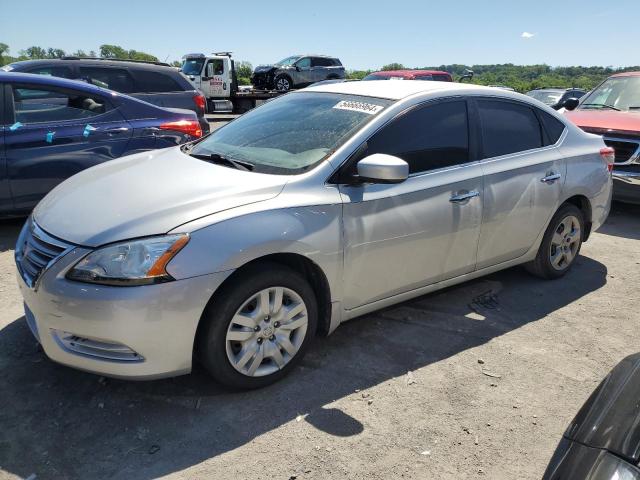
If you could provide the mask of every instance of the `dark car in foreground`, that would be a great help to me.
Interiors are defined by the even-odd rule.
[[[412,70],[406,69],[404,70],[394,70],[373,72],[362,79],[363,81],[380,80],[414,80],[439,81],[454,82],[451,74],[445,71],[429,70]]]
[[[571,98],[579,99],[587,93],[585,90],[577,88],[543,88],[530,91],[525,94],[538,100],[554,109],[558,110],[563,107],[566,101]]]
[[[161,107],[189,109],[195,112],[198,117],[203,132],[208,133],[210,127],[205,118],[206,101],[204,96],[177,70],[165,63],[98,58],[64,57],[60,59],[42,59],[16,62],[1,68],[7,71],[37,74],[82,80],[95,85],[128,95]]]
[[[640,204],[640,72],[627,72],[611,76],[579,101],[571,100],[565,103],[565,116],[585,131],[603,136],[605,143],[615,149],[615,160],[613,172],[614,186],[614,199],[629,203]]]
[[[103,162],[134,153],[177,145],[201,137],[202,133],[196,114],[189,110],[163,108],[108,90],[81,82],[39,75],[0,72],[0,216],[21,215],[29,212],[41,198],[62,181],[80,171]]]
[[[543,480],[640,480],[640,469],[638,465],[640,461],[640,354],[634,354],[621,361],[606,377],[588,399],[569,426],[557,448],[544,475]]]
[[[338,58],[321,55],[295,55],[286,58],[272,65],[261,65],[256,67],[251,78],[251,83],[258,89],[285,91],[305,87],[324,80],[345,79],[345,69]]]

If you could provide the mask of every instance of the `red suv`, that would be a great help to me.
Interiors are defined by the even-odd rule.
[[[362,79],[366,81],[371,80],[416,80],[439,81],[453,82],[453,79],[450,73],[444,71],[428,70],[394,70],[392,71],[380,71],[371,73]]]
[[[640,72],[628,72],[611,76],[580,100],[570,99],[565,105],[565,115],[578,126],[588,132],[602,135],[606,144],[615,149],[615,160],[613,173],[614,183],[614,198],[626,202],[640,204]]]

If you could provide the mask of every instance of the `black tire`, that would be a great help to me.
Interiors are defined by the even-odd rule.
[[[230,387],[240,389],[250,389],[261,388],[280,380],[301,360],[316,333],[318,313],[316,297],[313,290],[306,279],[296,271],[276,263],[264,262],[246,268],[234,277],[216,293],[203,313],[197,339],[197,356],[209,373],[219,382]],[[291,358],[286,365],[274,373],[263,376],[248,376],[236,370],[227,356],[226,343],[227,330],[233,317],[240,307],[253,295],[267,288],[278,286],[284,287],[292,290],[302,298],[306,306],[308,321],[306,333],[298,351]]]
[[[274,81],[275,90],[283,92],[289,91],[293,89],[293,82],[291,78],[287,75],[281,74],[276,77]]]
[[[579,208],[572,204],[565,203],[560,207],[551,220],[543,238],[536,257],[532,262],[525,264],[525,268],[532,274],[541,278],[548,279],[556,279],[565,275],[569,270],[575,261],[580,252],[585,228],[584,216]],[[563,233],[558,231],[561,226],[561,222],[570,217],[574,217],[579,222],[580,233],[577,237],[577,246],[570,261],[557,267],[552,264],[551,258],[552,254],[556,249],[552,250],[552,240],[556,232]]]

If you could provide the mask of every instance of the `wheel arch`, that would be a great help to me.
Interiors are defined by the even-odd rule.
[[[592,208],[591,203],[586,196],[581,194],[577,194],[570,197],[565,200],[562,204],[566,203],[575,205],[582,212],[585,223],[585,227],[583,235],[583,241],[587,241],[590,235],[592,226]]]

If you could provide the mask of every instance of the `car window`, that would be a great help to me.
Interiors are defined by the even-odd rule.
[[[205,60],[204,58],[186,58],[181,68],[181,69],[184,74],[188,76],[196,76],[201,74],[202,68],[204,64]]]
[[[308,57],[304,57],[306,58],[303,58],[297,62],[296,61],[296,66],[303,68],[309,68],[311,65],[311,59]]]
[[[533,110],[530,106],[508,101],[490,100],[478,100],[478,105],[481,123],[483,150],[483,158],[489,158],[542,147],[541,127]]]
[[[421,106],[413,109],[404,114],[385,127],[368,140],[365,154],[383,153],[396,156],[406,161],[409,165],[410,173],[416,173],[465,163],[469,161],[469,139],[466,101],[450,101]]]
[[[137,92],[168,92],[183,91],[184,89],[172,78],[167,74],[151,70],[139,70],[134,72]]]
[[[452,80],[450,76],[449,75],[439,74],[435,74],[432,76],[434,81],[444,81],[451,82]]]
[[[41,66],[43,67],[38,67],[27,70],[24,72],[26,73],[57,77],[66,78],[72,78],[72,73],[70,67],[60,66]]]
[[[434,78],[431,74],[428,74],[424,75],[419,75],[415,77],[415,80],[430,81],[434,80]]]
[[[15,115],[15,121],[23,124],[46,123],[91,118],[106,112],[109,106],[103,98],[77,93],[65,93],[41,87],[31,88],[13,87],[13,103]]]
[[[79,69],[80,77],[92,84],[119,92],[124,93],[132,93],[135,91],[133,79],[127,70],[119,68],[91,67],[81,67]]]
[[[318,66],[322,67],[333,66],[333,61],[332,63],[331,59],[319,57],[314,57],[312,60],[312,66]]]
[[[548,138],[544,141],[545,145],[552,145],[556,143],[559,139],[564,131],[566,127],[561,121],[544,111],[536,109]]]
[[[223,59],[214,59],[208,61],[207,66],[206,73],[209,78],[215,75],[223,75],[224,71]]]

